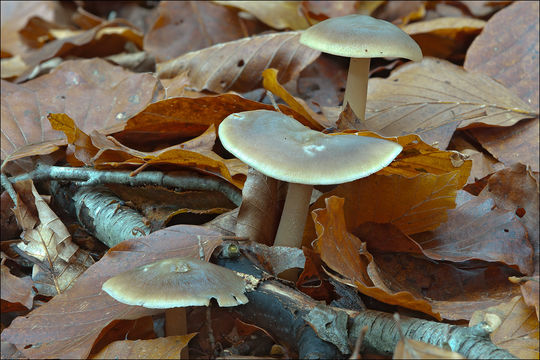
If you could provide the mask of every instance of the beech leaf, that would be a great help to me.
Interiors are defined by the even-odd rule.
[[[455,130],[475,126],[487,125],[492,126],[510,126],[523,119],[535,117],[536,111],[499,83],[485,75],[476,73],[469,73],[458,66],[441,59],[425,57],[423,61],[418,63],[409,63],[397,69],[386,79],[369,79],[365,127],[384,136],[395,136],[413,133],[421,136],[423,140],[429,144],[436,143],[438,148],[445,149]]]
[[[312,49],[299,43],[300,32],[281,32],[255,36],[216,45],[197,51],[191,52],[166,62],[157,64],[157,73],[160,78],[171,78],[189,69],[190,87],[197,91],[208,90],[217,93],[222,93],[230,90],[244,92],[260,87],[262,83],[262,72],[268,68],[276,68],[279,72],[279,83],[285,83],[294,78],[308,65],[318,57],[320,52]]]

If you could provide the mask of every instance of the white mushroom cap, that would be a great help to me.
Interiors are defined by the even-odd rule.
[[[341,17],[330,18],[315,25],[304,31],[299,39],[301,43],[314,49],[327,53],[340,56],[355,58],[394,57],[406,58],[415,61],[421,61],[422,53],[418,44],[406,33],[396,26],[389,22],[364,15],[349,15]]]
[[[119,302],[130,305],[137,305],[149,308],[167,308],[193,306],[208,306],[211,298],[215,298],[220,306],[235,306],[247,303],[248,300],[244,293],[245,289],[245,281],[231,270],[208,262],[187,258],[177,257],[163,260],[139,267],[113,277],[108,280],[102,285],[102,289]]]
[[[353,135],[329,135],[310,129],[292,118],[277,112],[265,110],[257,110],[231,114],[219,125],[219,137],[224,147],[243,162],[268,176],[287,182],[314,185],[338,184],[365,177],[387,166],[401,151],[402,147],[394,142],[375,138]]]

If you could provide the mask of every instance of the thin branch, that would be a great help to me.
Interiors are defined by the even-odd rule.
[[[52,166],[43,164],[38,164],[34,170],[30,172],[9,178],[11,183],[29,179],[36,181],[54,180],[61,181],[75,181],[81,186],[98,185],[112,183],[133,186],[153,185],[179,189],[179,191],[188,190],[195,190],[218,191],[222,193],[238,207],[241,202],[241,191],[231,184],[225,181],[212,176],[206,176],[185,172],[174,172],[167,174],[157,171],[145,171],[131,177],[132,172],[128,170],[97,170],[93,168],[83,168]],[[4,186],[4,174],[2,174],[2,186]]]
[[[4,173],[1,173],[1,183],[2,187],[6,190],[15,205],[18,206],[17,199],[17,194],[13,187],[12,182],[7,177]]]

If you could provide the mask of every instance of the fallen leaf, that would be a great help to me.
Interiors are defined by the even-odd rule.
[[[280,30],[288,28],[294,30],[303,30],[308,28],[311,25],[301,11],[302,3],[297,1],[214,1],[212,2],[221,5],[234,7],[247,12],[254,16],[259,20],[272,28]]]
[[[334,196],[325,199],[326,207],[322,209],[318,209],[313,212],[313,218],[318,236],[314,247],[320,255],[322,260],[333,270],[353,283],[361,293],[365,294],[385,303],[401,306],[423,312],[441,320],[441,315],[431,310],[431,306],[426,300],[416,297],[408,291],[399,291],[391,290],[380,277],[378,268],[371,254],[367,251],[365,243],[347,231],[343,205],[345,199]]]
[[[470,175],[467,181],[467,184],[473,184],[477,181],[505,167],[503,163],[499,162],[472,142],[469,136],[466,135],[470,130],[465,131],[459,131],[454,134],[450,143],[449,148],[458,151],[466,156],[472,163]],[[500,128],[500,130],[509,131],[512,127],[508,128]],[[517,126],[530,120],[525,120],[515,125]],[[480,128],[484,130],[495,129],[493,128]]]
[[[215,45],[204,49],[188,53],[177,58],[157,64],[157,71],[159,78],[171,78],[185,71],[189,71],[190,85],[196,91],[207,90],[217,93],[223,93],[230,90],[241,92],[249,91],[262,86],[262,71],[268,68],[276,68],[279,72],[279,83],[286,83],[297,76],[303,69],[320,55],[319,51],[310,48],[299,43],[300,32],[282,32],[255,36],[234,41]]]
[[[294,110],[306,118],[310,123],[312,129],[319,130],[323,130],[326,122],[323,116],[318,115],[306,105],[304,101],[291,95],[277,80],[278,70],[272,68],[268,68],[262,72],[263,82],[263,87],[275,95],[280,97]]]
[[[425,16],[426,10],[424,1],[391,1],[389,2],[385,2],[383,6],[380,6],[370,15],[374,17],[385,20],[397,25],[405,25],[412,21],[420,20]]]
[[[365,128],[379,133],[384,136],[395,136],[413,133],[421,136],[424,141],[431,144],[437,142],[438,149],[445,149],[455,129],[486,125],[493,126],[510,126],[523,119],[536,117],[535,110],[518,98],[509,90],[499,83],[485,75],[476,73],[469,73],[457,66],[440,59],[425,57],[421,63],[409,63],[397,69],[386,79],[369,79]]]
[[[96,156],[92,159],[92,163],[97,168],[113,168],[125,165],[138,166],[140,171],[145,165],[157,165],[161,164],[182,166],[196,169],[222,177],[241,189],[244,180],[243,176],[234,178],[235,175],[246,175],[247,167],[245,167],[238,172],[239,168],[235,162],[228,162],[212,151],[201,148],[197,149],[196,142],[203,142],[206,140],[196,138],[189,141],[192,143],[174,145],[169,147],[151,152],[142,152],[125,146],[112,137],[108,137],[96,131],[91,134],[92,142],[99,150]],[[201,134],[198,138],[207,138],[210,134],[212,144],[215,139],[215,129],[212,123],[205,133]],[[230,164],[234,165],[230,170],[228,166]]]
[[[39,16],[32,16],[28,20],[23,28],[21,28],[18,32],[24,42],[32,48],[39,48],[51,41],[57,39],[77,35],[83,32],[80,30],[73,30],[56,22],[49,21],[44,19]]]
[[[434,229],[447,220],[447,210],[455,207],[455,201],[456,193],[459,188],[457,172],[451,172],[441,175],[421,174],[411,178],[407,178],[396,175],[372,175],[368,177],[340,185],[333,190],[324,194],[309,208],[313,210],[325,207],[324,203],[330,196],[337,196],[345,198],[344,210],[346,222],[349,228],[353,229],[365,222],[388,223],[393,224],[407,235],[413,234]],[[307,246],[315,239],[315,229],[313,223],[308,221],[304,231],[303,244]]]
[[[539,201],[538,178],[529,172],[523,164],[515,164],[509,168],[506,168],[497,172],[490,177],[486,186],[479,195],[479,197],[490,198],[494,200],[497,207],[515,212],[519,216],[519,220],[525,227],[527,231],[529,239],[534,250],[534,261],[537,273],[540,253],[538,238],[539,240]]]
[[[481,1],[475,0],[465,0],[459,2],[466,6],[470,12],[473,16],[483,18],[488,17],[494,13],[498,11],[512,3],[512,1],[501,1],[479,0]]]
[[[473,128],[466,131],[471,135],[491,154],[500,161],[509,166],[517,162],[530,166],[532,170],[538,172],[540,168],[539,162],[540,146],[539,136],[540,130],[539,121],[538,117],[534,119],[523,120],[510,127],[500,128],[496,127],[482,128]]]
[[[102,283],[111,277],[136,267],[170,257],[181,256],[199,259],[199,238],[202,244],[207,261],[213,250],[221,241],[221,234],[197,226],[179,225],[160,230],[147,236],[125,241],[114,247],[98,262],[89,268],[69,290],[56,296],[52,300],[23,317],[18,317],[1,334],[2,340],[15,344],[25,356],[33,358],[53,357],[66,358],[87,358],[95,340],[106,326],[115,319],[136,319],[143,316],[155,314],[155,310],[121,304],[101,290]]]
[[[486,263],[478,260],[455,263],[436,261],[430,259],[418,243],[391,224],[364,223],[350,231],[366,243],[368,251],[372,254],[379,271],[377,276],[393,291],[404,290],[409,292],[418,298],[423,298],[430,303],[434,312],[440,313],[443,318],[452,320],[469,319],[474,311],[506,301],[519,294],[519,289],[507,280],[508,276],[518,274],[515,270],[502,266],[497,263]]]
[[[510,277],[509,280],[514,283],[519,283],[520,285],[522,295],[524,300],[527,305],[535,308],[538,320],[540,317],[540,286],[539,284],[540,278],[537,274],[536,276],[514,277]]]
[[[385,2],[383,1],[362,1],[358,2],[342,1],[304,1],[304,5],[308,10],[310,18],[314,18],[320,21],[324,20],[328,18],[350,15],[357,13],[364,15],[370,15],[379,6]]]
[[[36,50],[30,51],[23,55],[23,60],[31,69],[38,65],[42,62],[57,57],[66,57],[70,55],[75,55],[79,57],[102,57],[122,52],[126,43],[130,42],[142,49],[142,34],[132,25],[128,22],[122,19],[118,19],[110,22],[106,22],[79,34],[51,41],[46,44],[42,47]],[[25,81],[30,73],[27,71],[17,78],[15,82],[21,82]]]
[[[208,2],[192,1],[164,1],[159,4],[156,10],[157,15],[151,27],[145,36],[144,43],[144,49],[156,57],[156,61],[161,62],[173,59],[188,52],[195,51],[211,46],[238,39],[249,35],[243,32],[239,18],[234,10]]]
[[[428,257],[436,260],[458,262],[474,259],[478,259],[490,262],[501,262],[516,268],[524,274],[530,274],[534,271],[533,258],[533,250],[524,227],[522,226],[514,212],[498,208],[494,204],[493,199],[475,197],[455,208],[448,211],[448,220],[436,229],[426,233],[417,234],[413,237],[423,249],[423,253]]]
[[[78,119],[77,126],[83,131],[88,133],[95,129],[113,128],[125,122],[128,118],[142,109],[150,102],[155,101],[163,96],[158,80],[149,74],[134,74],[112,65],[101,59],[66,61],[49,74],[27,82],[21,85],[12,84],[5,81],[1,81],[2,107],[1,111],[2,123],[2,136],[1,147],[2,159],[6,162],[32,155],[39,155],[51,153],[66,143],[63,133],[52,128],[46,117],[48,113],[64,113],[74,119]]]
[[[32,309],[33,305],[34,292],[32,288],[33,283],[30,277],[18,277],[12,274],[7,266],[2,264],[0,267],[1,271],[1,299],[11,303],[19,303],[28,309]],[[1,312],[5,312],[3,308]]]
[[[486,22],[482,20],[478,19],[463,17],[441,17],[434,19],[421,21],[412,23],[404,26],[402,30],[408,34],[419,44],[424,56],[436,57],[446,59],[450,58],[455,59],[463,58],[466,51],[470,43],[480,32],[483,28]]]
[[[216,129],[223,119],[233,113],[262,109],[267,110],[275,110],[273,106],[250,100],[234,94],[224,94],[216,96],[207,96],[196,98],[188,98],[184,97],[172,98],[152,103],[140,112],[128,120],[123,130],[114,134],[114,137],[127,146],[134,148],[140,148],[141,142],[141,134],[144,134],[144,144],[163,145],[169,143],[176,143],[180,140],[201,135],[213,123]],[[304,117],[282,104],[279,109],[285,114],[293,117],[305,125],[310,125]]]
[[[154,328],[154,322],[152,316],[144,316],[134,320],[115,320],[109,323],[102,331],[93,345],[89,358],[103,350],[107,346],[116,341],[127,340],[143,340],[154,339],[157,337]]]
[[[521,359],[537,359],[540,355],[538,342],[539,336],[539,324],[533,308],[526,305],[521,296],[516,296],[512,300],[494,307],[490,307],[474,313],[468,325],[473,326],[482,321],[488,321],[488,323],[496,325],[499,324],[490,335],[491,339],[495,345],[507,350],[514,355]]]
[[[34,201],[39,220],[38,226],[25,228],[21,236],[24,241],[17,244],[18,248],[38,261],[33,267],[32,279],[40,295],[53,296],[68,290],[84,271],[94,263],[88,251],[80,249],[71,239],[71,235],[65,226],[39,194],[30,179],[16,184],[16,189],[20,189],[22,193],[28,194],[31,190],[32,199],[25,199],[25,202]],[[29,213],[21,209],[16,215]],[[29,220],[18,218],[19,223],[24,223]],[[19,202],[19,206],[24,207],[24,202]]]
[[[23,28],[30,17],[34,16],[38,16],[45,20],[54,21],[60,4],[47,1],[37,1],[35,2],[22,3],[12,2],[2,2],[1,9],[2,14],[1,31],[1,48],[3,53],[8,53],[14,56],[23,54],[32,49],[22,41],[18,33],[19,30]]]
[[[491,17],[482,32],[473,42],[467,52],[464,67],[467,71],[483,73],[504,84],[508,89],[516,94],[536,112],[539,112],[539,61],[538,57],[539,49],[539,20],[537,15],[539,11],[539,2],[522,1],[514,3]],[[508,31],[509,27],[513,31]]]
[[[1,67],[0,71],[2,79],[8,79],[13,78],[21,74],[28,69],[28,66],[21,57],[20,55],[16,55],[16,56],[5,59],[1,59]]]
[[[110,344],[98,353],[92,356],[91,359],[107,359],[114,358],[137,359],[159,358],[160,359],[179,359],[181,351],[197,333],[192,333],[187,335],[173,336],[169,336],[161,338],[146,340],[129,340],[117,341]]]

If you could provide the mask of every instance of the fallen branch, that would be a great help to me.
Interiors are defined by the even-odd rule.
[[[262,326],[281,342],[297,350],[300,358],[327,358],[344,357],[352,352],[352,348],[363,327],[369,327],[362,342],[363,351],[387,356],[392,354],[400,338],[396,323],[392,314],[373,310],[355,311],[325,305],[296,290],[276,280],[263,280],[255,291],[246,293],[250,303],[233,308],[241,320]],[[489,328],[484,322],[472,328],[401,316],[402,331],[407,338],[425,342],[437,346],[449,345],[451,350],[459,353],[467,358],[498,359],[518,359],[515,356],[493,344],[489,337]],[[241,255],[238,259],[218,259],[217,263],[230,269],[263,278],[263,272]],[[326,346],[313,339],[313,335],[319,338]],[[332,329],[333,335],[328,337],[328,329]]]
[[[44,164],[38,164],[34,170],[30,172],[9,178],[11,183],[29,179],[36,181],[54,180],[61,181],[72,181],[81,186],[99,185],[113,183],[134,186],[154,185],[177,189],[178,191],[195,190],[218,191],[222,193],[236,205],[239,206],[242,200],[241,191],[233,185],[225,181],[213,176],[205,176],[198,173],[188,172],[170,172],[166,174],[159,171],[144,171],[132,176],[130,170],[97,170],[93,168],[79,167],[68,167],[52,166]]]
[[[61,186],[57,181],[51,181],[51,193],[55,194],[55,202],[68,213],[72,216],[76,217],[80,225],[97,239],[109,247],[113,247],[123,241],[131,238],[144,236],[150,234],[151,229],[143,215],[136,210],[126,205],[123,200],[117,196],[105,186],[84,186],[76,188],[75,186]]]

